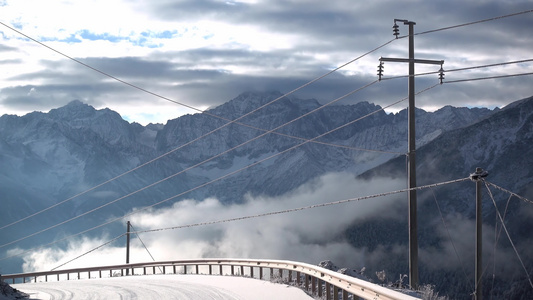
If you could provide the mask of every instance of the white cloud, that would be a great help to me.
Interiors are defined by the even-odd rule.
[[[327,259],[333,260],[337,265],[345,265],[349,267],[364,267],[366,256],[370,257],[364,249],[356,249],[343,239],[343,233],[350,224],[359,218],[378,215],[385,219],[397,216],[385,209],[398,199],[396,197],[371,199],[358,202],[331,206],[238,221],[149,233],[141,233],[140,236],[156,260],[169,260],[208,257],[285,259],[314,263]],[[216,199],[210,198],[199,202],[191,200],[180,201],[169,207],[136,214],[129,218],[136,231],[186,225],[255,215],[346,199],[402,188],[405,182],[383,179],[370,182],[356,181],[352,175],[345,173],[327,174],[318,180],[304,185],[292,193],[276,198],[258,197],[241,204],[224,205]],[[57,266],[67,258],[72,258],[101,244],[108,238],[104,237],[97,239],[84,239],[71,242],[66,250],[48,249],[41,250],[25,258],[24,270],[42,270]],[[114,264],[123,261],[125,249],[116,245],[112,247],[106,247],[64,267],[69,268],[75,266],[101,264]],[[131,262],[147,261],[151,260],[133,234]],[[98,262],[93,261],[98,254]]]

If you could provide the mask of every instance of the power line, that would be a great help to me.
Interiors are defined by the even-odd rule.
[[[470,285],[470,289],[473,290],[473,288],[471,284],[467,279],[468,277],[464,268],[464,265],[459,255],[456,247],[448,227],[446,223],[439,204],[435,193],[433,189],[431,189],[435,202],[437,208],[442,222],[445,228],[448,238],[450,241],[454,250],[456,256],[461,266],[461,269],[465,278],[465,281]]]
[[[34,250],[43,248],[85,233],[104,226],[121,219],[147,209],[156,205],[146,207],[121,217],[116,218],[105,223],[86,230],[43,245],[31,248],[25,251],[18,253],[16,253],[6,257],[0,258],[0,261],[15,257],[32,252]],[[340,201],[314,205],[308,207],[304,207],[288,210],[285,212],[274,212],[261,214],[261,216],[273,215],[278,214],[304,210],[314,208],[323,207],[368,199],[378,196],[375,195],[342,200]],[[385,196],[405,192],[414,189],[421,189],[435,187],[469,180],[470,178],[459,179],[427,185],[408,189],[378,194],[381,196]],[[204,225],[211,225],[215,222],[219,223],[230,222],[229,220],[224,220],[209,222],[180,226],[181,227],[194,227]],[[247,216],[247,217],[234,218],[235,221],[252,217]],[[150,232],[148,231],[138,231],[137,233]],[[167,230],[165,229],[159,229],[156,231]],[[260,217],[258,214],[255,218]]]
[[[469,70],[481,68],[487,68],[491,67],[502,66],[511,64],[515,64],[528,62],[532,62],[533,60],[533,59],[526,59],[522,60],[497,63],[484,65],[469,67],[455,69],[451,69],[449,70],[445,69],[444,72],[451,72]]]
[[[500,221],[501,225],[504,230],[513,249],[521,265],[525,272],[530,285],[533,290],[533,283],[525,266],[516,248],[515,244],[514,244],[505,224],[497,206],[496,202],[489,187],[489,186],[486,181],[482,179],[493,203],[495,208],[496,213]]]
[[[126,234],[124,233],[101,245],[97,246],[97,247],[90,250],[58,266],[50,270],[53,271],[71,262],[80,258],[109,244],[117,240]]]
[[[486,184],[487,184],[502,191],[507,193],[520,199],[525,202],[533,204],[533,201],[528,199],[513,192],[497,185],[493,183],[486,181],[485,180]]]
[[[132,227],[132,229],[136,232],[134,232],[139,240],[154,262],[156,261],[155,259],[149,250],[140,237],[140,236],[133,227],[130,222],[130,227]],[[160,266],[158,267],[161,273],[164,273]]]
[[[496,214],[496,219],[494,229],[494,244],[492,258],[493,256],[493,261],[492,265],[493,265],[492,275],[491,296],[492,298],[492,293],[494,290],[495,277],[496,269],[496,259],[497,245],[499,241],[501,234],[502,230],[502,226],[501,225],[498,229],[498,217]],[[503,220],[505,220],[508,210],[510,202],[511,198],[512,199],[513,195],[509,195],[509,196],[506,203],[505,209],[503,215]]]
[[[419,190],[465,181],[470,178],[463,178],[439,183],[422,186],[381,193],[367,196],[347,199],[331,202],[312,205],[296,208],[283,210],[252,215],[221,220],[197,223],[177,226],[162,228],[139,231],[137,233],[145,233],[178,229],[194,227],[224,223],[256,218],[301,211],[310,209],[319,208],[353,202],[375,198],[388,196],[413,190]]]
[[[487,22],[494,21],[510,17],[512,17],[533,12],[533,9],[529,10],[527,10],[515,13],[499,16],[480,20],[461,24],[430,30],[418,33],[413,34],[415,35],[421,35],[441,31],[463,27],[477,24]],[[404,38],[409,36],[407,35],[398,37],[399,38]]]
[[[49,227],[33,233],[22,238],[1,245],[0,248],[7,246],[34,236],[84,216],[103,208],[116,202],[140,192],[156,185],[201,165],[225,154],[264,136],[272,132],[280,129],[288,125],[313,113],[341,100],[366,88],[378,82],[376,79],[375,81],[360,88],[352,91],[326,104],[304,114],[290,121],[238,145],[209,158],[188,168],[153,183],[135,191],[95,208],[64,221],[56,224]],[[297,147],[312,141],[310,140],[297,145]],[[257,162],[248,166],[250,167],[259,163]],[[315,140],[322,136],[320,136],[311,140]],[[285,152],[284,151],[278,153],[278,155]],[[258,162],[264,161],[263,159]],[[174,197],[167,200],[173,199]],[[206,184],[200,186],[205,186]]]
[[[505,78],[522,76],[533,75],[533,72],[528,72],[530,73],[522,73],[516,74],[502,75],[496,76],[482,77],[476,78],[464,79],[448,81],[444,81],[443,83],[458,83],[463,82],[476,81],[492,79],[496,79]]]
[[[322,75],[263,105],[247,113],[236,119],[232,120],[192,107],[162,96],[127,82],[82,62],[51,47],[1,22],[0,24],[51,50],[90,69],[124,84],[160,98],[195,110],[210,116],[229,122],[209,132],[186,143],[134,168],[73,196],[44,209],[16,221],[0,227],[1,230],[42,213],[96,189],[128,174],[191,144],[216,132],[234,123],[239,125],[266,132],[267,130],[239,122],[238,121],[281,99],[290,95],[326,77],[342,68],[384,47],[394,41],[393,39],[355,58]],[[361,151],[383,152],[397,154],[402,153],[387,152],[385,151],[355,148],[350,149]],[[301,140],[305,140],[304,138],[296,137],[290,135],[277,132],[270,132],[275,134]],[[334,144],[315,141],[318,143],[333,146]],[[336,147],[348,148],[348,146],[337,145]]]
[[[108,221],[83,231],[63,238],[44,245],[35,247],[23,252],[11,255],[0,259],[0,261],[3,260],[21,255],[30,252],[35,249],[39,249],[65,240],[94,230],[120,220],[137,213],[148,209],[186,194],[211,184],[226,178],[263,162],[283,154],[322,137],[347,126],[388,108],[406,100],[408,98],[406,97],[397,101],[368,114],[320,135],[311,140],[306,141],[285,150],[272,155],[254,163],[243,167],[239,169],[205,183],[190,189],[186,191],[145,207],[139,209],[117,218]],[[418,92],[417,95],[438,86],[440,84],[436,84]],[[335,100],[341,100],[361,89],[359,89],[351,92]],[[368,86],[375,83],[376,81],[367,85]],[[28,236],[22,239],[30,238]],[[17,242],[17,241],[9,243],[11,244]],[[38,234],[39,233],[35,233],[31,236]],[[60,226],[56,224],[54,227]],[[5,246],[7,245],[2,245],[0,248]]]
[[[138,233],[133,227],[130,222],[130,225],[134,231],[133,233],[135,233],[138,238],[145,249],[148,253],[150,257],[151,257],[154,262],[155,260],[155,259],[144,243],[140,237]]]

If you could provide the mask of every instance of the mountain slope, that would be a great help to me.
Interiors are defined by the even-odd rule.
[[[417,149],[417,182],[419,186],[438,182],[467,177],[479,166],[490,173],[486,180],[529,199],[533,199],[533,146],[533,97],[514,103],[496,112],[489,117],[469,126],[444,133],[427,144]],[[438,289],[456,299],[467,299],[473,276],[474,247],[475,193],[474,183],[468,181],[449,188],[438,189],[432,193],[419,193],[419,239],[422,253],[432,253],[431,261],[422,259],[421,270],[421,282],[435,282]],[[496,215],[496,207],[505,218],[506,226],[529,271],[533,268],[533,258],[530,251],[533,241],[526,228],[533,228],[533,205],[495,189],[491,189],[496,205],[494,205],[487,190],[483,187],[483,216],[485,227],[484,261],[491,272],[494,265],[494,282],[490,279],[489,273],[485,275],[484,294],[498,298],[513,299],[530,299],[533,295],[525,274],[504,233],[499,238],[493,237],[495,228],[501,231]],[[399,245],[405,246],[407,242],[405,231],[407,219],[403,219],[392,228],[380,225],[376,221],[361,222],[349,230],[348,235],[355,240],[360,237],[357,232],[371,228],[377,235],[390,234],[404,238],[389,240],[389,248]],[[399,158],[390,161],[360,176],[367,178],[388,175],[405,176],[405,160]],[[440,257],[449,255],[448,265],[455,265],[461,257],[467,260],[459,262],[468,276],[465,278],[457,273],[460,267],[435,274],[436,266],[443,267]],[[439,208],[450,227],[452,240],[444,233]],[[446,251],[453,241],[465,244],[456,247],[460,258],[452,251]],[[406,267],[396,265],[392,261],[388,268],[397,270]],[[406,205],[399,210],[406,210]],[[435,204],[438,199],[439,207]]]

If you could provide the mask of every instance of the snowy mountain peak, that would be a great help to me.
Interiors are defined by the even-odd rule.
[[[291,96],[284,97],[280,99],[284,94],[278,91],[260,92],[253,92],[249,91],[241,94],[235,98],[211,110],[212,113],[230,118],[236,118],[260,108],[273,101],[276,101],[267,106],[262,112],[267,111],[267,113],[271,113],[282,110],[297,110],[310,111],[320,106],[317,100],[313,99],[308,100],[304,100]]]
[[[49,116],[55,119],[83,119],[93,117],[96,112],[95,108],[78,100],[75,100],[70,102],[66,105],[62,107],[55,109],[50,110]]]

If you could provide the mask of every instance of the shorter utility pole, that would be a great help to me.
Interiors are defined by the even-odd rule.
[[[131,225],[130,221],[127,221],[127,225],[126,242],[126,264],[129,264],[130,246],[130,231]],[[129,275],[129,269],[126,269],[126,275]]]
[[[476,168],[475,173],[470,174],[470,179],[476,183],[476,243],[475,248],[476,252],[475,269],[475,300],[482,300],[482,271],[483,273],[482,264],[482,196],[481,191],[483,178],[488,177],[488,172],[480,168]]]

